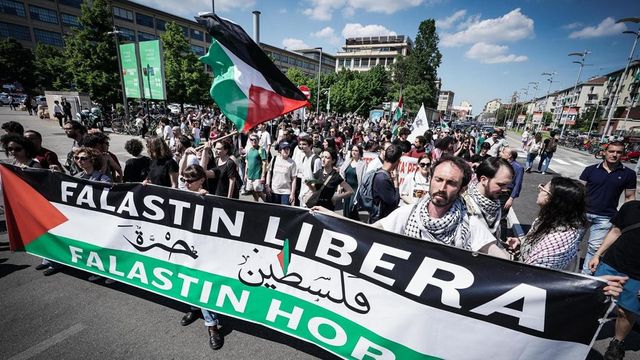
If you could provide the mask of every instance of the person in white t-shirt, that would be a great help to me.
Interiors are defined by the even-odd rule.
[[[258,125],[259,143],[259,147],[265,150],[269,157],[272,141],[270,133],[268,132],[266,128],[266,124],[262,123],[262,124]]]
[[[297,171],[296,164],[290,157],[290,144],[286,142],[281,142],[278,147],[279,153],[270,163],[267,176],[267,183],[271,196],[270,203],[286,205],[293,205],[295,201]]]
[[[469,215],[465,204],[461,197],[471,179],[472,173],[471,169],[464,159],[444,154],[434,166],[428,193],[423,196],[421,200],[412,206],[406,206],[398,208],[386,217],[379,220],[373,226],[395,233],[473,251],[477,251],[504,258],[508,258],[507,252],[497,246],[497,241],[485,225],[481,224],[478,217]]]
[[[297,170],[297,176],[300,180],[301,178],[298,196],[300,206],[304,206],[304,202],[302,200],[305,194],[310,190],[304,180],[313,179],[313,174],[322,168],[322,164],[320,158],[316,155],[312,149],[312,139],[307,136],[299,138],[298,146],[302,155],[296,160]]]

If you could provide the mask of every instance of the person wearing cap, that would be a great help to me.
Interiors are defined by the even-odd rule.
[[[290,157],[291,147],[288,142],[281,142],[278,146],[278,155],[272,159],[269,166],[266,180],[267,184],[266,190],[270,195],[270,203],[286,205],[294,205],[295,201],[297,169],[295,161]]]
[[[246,191],[252,193],[253,197],[256,202],[260,199],[266,202],[266,196],[264,193],[264,187],[267,171],[267,154],[265,150],[259,146],[259,137],[256,133],[250,135],[249,139],[250,143],[246,156],[246,161],[244,177],[244,182]]]

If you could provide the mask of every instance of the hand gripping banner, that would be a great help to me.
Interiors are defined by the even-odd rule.
[[[253,322],[314,344],[347,359],[504,359],[585,358],[609,305],[602,294],[604,283],[595,278],[538,268],[382,231],[356,222],[298,208],[199,195],[181,190],[136,184],[113,185],[82,180],[46,170],[19,168],[2,164],[0,171],[11,247],[82,270],[117,280],[182,302]]]

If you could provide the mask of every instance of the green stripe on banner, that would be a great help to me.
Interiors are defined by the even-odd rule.
[[[237,280],[181,266],[146,256],[125,251],[102,248],[76,240],[47,233],[26,246],[27,252],[96,274],[101,275],[186,303],[224,314],[264,325],[295,337],[311,342],[336,354],[348,358],[371,359],[377,358],[394,359],[438,359],[431,356],[419,353],[403,345],[382,337],[356,323],[320,306],[265,287],[250,287]]]
[[[201,57],[200,60],[207,65],[211,66],[214,77],[210,91],[210,95],[215,101],[227,118],[233,122],[239,131],[243,129],[247,117],[249,105],[248,94],[244,94],[236,82],[236,74],[237,68],[224,49],[218,41],[213,40],[208,52],[205,56]]]

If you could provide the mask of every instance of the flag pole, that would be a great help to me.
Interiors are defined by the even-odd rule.
[[[234,135],[238,134],[238,131],[235,131],[231,133],[216,139],[212,141],[210,139],[209,141],[214,143],[230,137]],[[204,144],[195,148],[196,151],[201,149],[204,148],[205,145]]]

